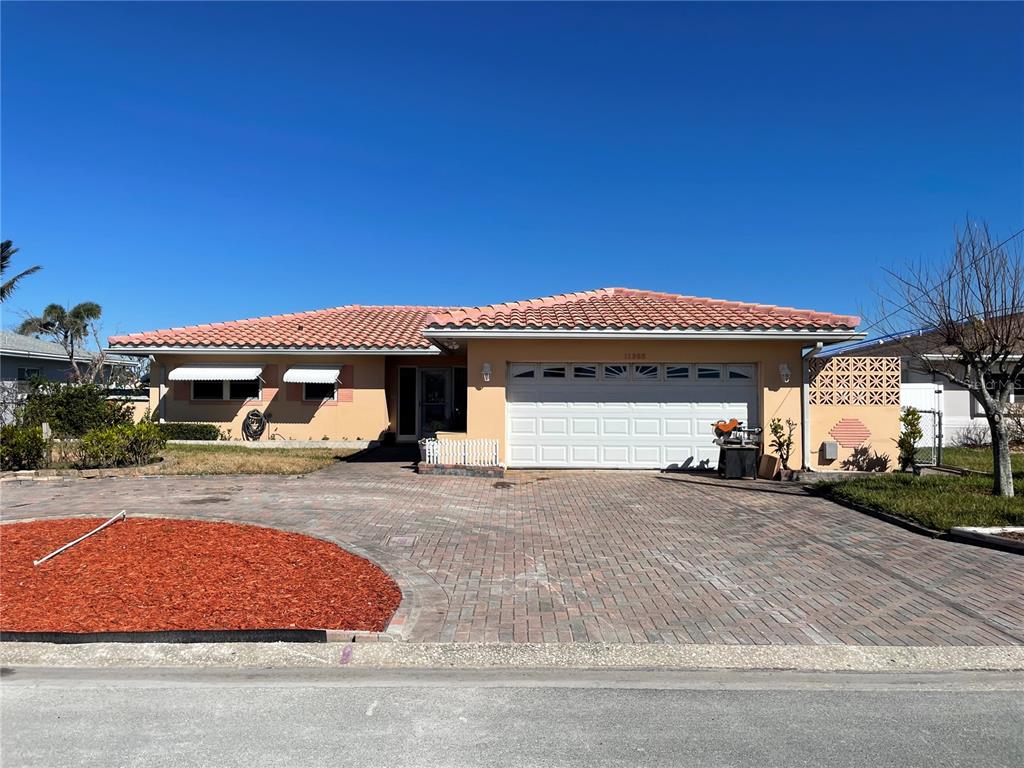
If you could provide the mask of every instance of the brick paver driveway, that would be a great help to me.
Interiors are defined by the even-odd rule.
[[[517,473],[504,480],[418,476],[398,463],[344,463],[312,475],[297,478],[258,476],[128,478],[3,484],[4,519],[73,514],[107,515],[117,511],[239,520],[303,531],[364,552],[394,574],[403,588],[404,637],[416,641],[550,641],[793,644],[928,645],[951,644],[995,645],[1024,643],[1024,557],[969,546],[931,540],[807,495],[798,488],[763,482],[725,482],[710,478],[642,472],[583,472]]]

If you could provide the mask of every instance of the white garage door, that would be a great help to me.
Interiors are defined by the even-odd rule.
[[[629,468],[717,467],[718,453],[711,424],[719,419],[737,418],[749,426],[757,426],[756,367],[751,364],[533,364],[510,364],[507,390],[507,438],[508,466],[517,468],[540,467]]]

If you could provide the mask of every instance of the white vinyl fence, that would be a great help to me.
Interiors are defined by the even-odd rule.
[[[456,465],[467,466],[498,466],[498,441],[490,439],[478,439],[456,440],[430,438],[423,441],[425,460],[426,464]]]

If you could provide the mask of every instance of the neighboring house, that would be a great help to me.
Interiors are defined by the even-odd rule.
[[[4,330],[0,332],[0,396],[2,417],[5,422],[9,420],[11,410],[26,394],[31,380],[39,378],[51,381],[66,381],[71,378],[72,368],[67,353],[60,344]],[[112,370],[118,367],[132,367],[136,365],[134,361],[118,356],[107,356],[103,378],[109,378]],[[88,350],[76,355],[76,360],[82,368],[89,365],[93,358]]]
[[[832,438],[825,434],[847,415],[861,426],[844,435],[850,449],[872,445],[888,452],[898,432],[898,387],[868,403],[869,395],[839,408],[823,389],[809,409],[803,353],[816,345],[856,339],[857,317],[822,312],[614,288],[473,308],[414,306],[352,306],[110,337],[111,351],[152,356],[150,407],[165,421],[215,422],[238,439],[245,415],[255,407],[270,421],[268,435],[278,439],[382,439],[390,433],[400,442],[437,434],[497,441],[501,463],[511,467],[594,467],[605,468],[714,466],[718,459],[711,422],[736,417],[751,426],[765,426],[773,416],[803,424],[806,411],[811,435],[798,429],[794,463],[799,466],[803,438],[805,455]]]
[[[955,445],[964,440],[988,436],[989,428],[981,405],[968,389],[950,381],[940,373],[934,372],[929,368],[945,368],[962,372],[962,366],[954,362],[956,351],[945,346],[937,332],[928,330],[897,334],[844,347],[831,353],[837,355],[901,357],[901,407],[910,406],[922,411],[930,411],[942,414],[941,434],[945,445]],[[1016,380],[1011,402],[1024,402],[1024,375]],[[1020,354],[1024,357],[1024,340],[1021,341]],[[920,360],[923,355],[927,362]]]

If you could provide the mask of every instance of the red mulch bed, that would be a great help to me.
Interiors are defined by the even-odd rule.
[[[99,525],[103,519],[62,519],[0,525],[0,629],[7,631],[95,632],[218,629],[333,629],[383,631],[400,603],[401,593],[394,581],[377,566],[330,543],[302,535],[254,526],[185,520],[128,518],[117,522],[36,568],[32,562]]]

